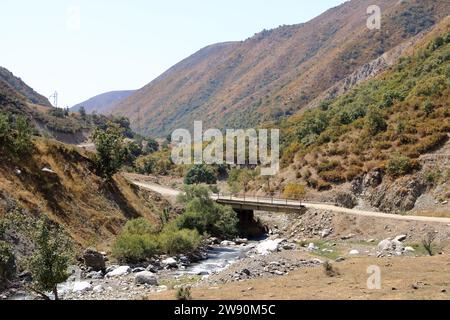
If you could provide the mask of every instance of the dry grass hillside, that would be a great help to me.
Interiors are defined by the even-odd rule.
[[[2,86],[7,86],[11,89],[19,93],[26,98],[28,102],[41,105],[48,107],[52,106],[47,98],[38,93],[30,87],[19,78],[12,73],[6,69],[0,66],[0,82],[2,82]]]
[[[99,245],[101,249],[108,247],[109,241],[113,240],[127,220],[143,216],[156,225],[159,224],[160,213],[169,204],[154,194],[141,191],[131,185],[119,174],[110,182],[106,182],[93,173],[93,164],[88,155],[83,153],[76,148],[54,141],[38,138],[34,144],[34,148],[30,155],[20,158],[5,154],[0,154],[0,218],[4,217],[18,209],[35,218],[44,215],[64,227],[76,242],[84,247],[91,245]]]
[[[371,205],[385,211],[407,211],[414,208],[418,199],[427,193],[432,193],[432,197],[422,199],[430,202],[422,208],[433,207],[440,203],[447,204],[450,194],[448,183],[450,176],[448,161],[450,122],[449,104],[450,88],[449,62],[450,56],[450,26],[448,17],[426,36],[391,68],[374,79],[364,83],[339,98],[322,102],[320,107],[292,117],[281,122],[283,141],[282,172],[271,181],[272,191],[297,190],[299,194],[312,189],[323,196],[323,192],[331,189],[348,190],[353,194],[363,197]],[[256,189],[260,188],[265,182],[254,183]],[[449,214],[449,207],[445,206],[444,210]]]
[[[232,42],[213,45],[203,49],[176,65],[161,76],[114,107],[111,112],[129,117],[135,129],[147,134],[164,135],[176,128],[192,126],[193,120],[203,120],[208,127],[245,127],[254,126],[265,120],[271,120],[295,113],[307,105],[323,92],[361,67],[401,43],[429,28],[450,13],[449,1],[423,0],[394,1],[390,0],[353,0],[330,10],[305,24],[282,26],[276,29],[262,32],[242,42]],[[365,11],[371,4],[378,4],[382,8],[383,24],[381,30],[369,30],[366,25],[368,16]]]

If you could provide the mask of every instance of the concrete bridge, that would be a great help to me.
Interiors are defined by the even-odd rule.
[[[251,218],[250,212],[259,211],[296,213],[302,213],[309,209],[315,209],[344,214],[369,217],[416,222],[439,223],[443,223],[450,226],[450,218],[442,217],[436,217],[392,214],[380,212],[376,212],[358,209],[350,209],[341,207],[327,203],[323,203],[303,202],[295,200],[291,200],[259,197],[238,196],[214,194],[210,196],[219,203],[232,206],[237,213],[246,213]],[[145,180],[149,177],[133,174],[127,174],[126,176],[129,181],[138,187],[155,192],[168,197],[176,197],[183,192],[177,190],[147,181]]]
[[[234,210],[239,211],[265,211],[272,212],[295,213],[303,213],[306,211],[306,207],[300,201],[284,199],[280,199],[267,197],[257,197],[239,196],[216,194],[212,194],[210,198],[220,204],[231,206]]]

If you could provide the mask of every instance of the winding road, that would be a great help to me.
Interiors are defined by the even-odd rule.
[[[239,201],[244,204],[249,202],[262,204],[267,203],[284,205],[301,206],[312,209],[324,210],[339,213],[370,217],[392,219],[397,220],[436,223],[443,223],[450,226],[450,218],[431,217],[423,216],[414,216],[390,214],[386,213],[345,208],[323,203],[312,203],[280,199],[252,197],[243,197],[231,196],[224,197],[217,195],[211,195],[212,200],[217,200],[222,198],[231,199],[234,201]],[[131,177],[127,177],[133,184],[143,189],[152,191],[168,197],[176,197],[183,192],[174,189],[149,182],[137,181]]]

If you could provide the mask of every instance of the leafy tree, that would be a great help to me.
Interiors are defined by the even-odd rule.
[[[178,229],[195,229],[201,234],[207,233],[220,238],[228,238],[237,235],[237,231],[238,219],[236,213],[229,207],[223,206],[216,203],[210,199],[209,191],[206,187],[200,186],[187,186],[185,189],[185,195],[181,196],[180,200],[186,203],[186,209],[184,214],[177,218],[176,222]]]
[[[79,109],[79,113],[82,119],[85,120],[86,120],[87,115],[86,110],[84,106],[81,106]]]
[[[36,243],[37,247],[36,251],[31,258],[29,264],[29,268],[33,277],[33,285],[29,288],[38,293],[47,299],[49,299],[46,293],[50,291],[54,294],[55,300],[59,299],[58,294],[57,285],[67,280],[69,276],[67,272],[71,258],[72,245],[67,236],[60,230],[51,226],[50,221],[46,220],[39,221],[38,230],[36,236]]]
[[[194,165],[187,173],[184,182],[187,185],[199,184],[203,183],[208,184],[215,184],[217,181],[217,177],[215,173],[212,169],[205,165]]]
[[[15,129],[13,134],[13,138],[12,145],[13,149],[16,154],[22,154],[28,152],[31,148],[32,144],[31,139],[32,132],[29,124],[25,117],[19,115],[15,122]]]
[[[114,174],[118,172],[126,159],[126,148],[124,145],[124,140],[121,129],[116,125],[111,123],[106,130],[96,129],[93,135],[93,140],[96,146],[97,153],[95,159],[99,173],[105,178],[110,179]]]

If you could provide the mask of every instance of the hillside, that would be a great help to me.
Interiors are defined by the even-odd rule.
[[[71,112],[78,112],[81,106],[85,107],[86,112],[90,114],[94,112],[101,113],[106,112],[110,109],[113,108],[115,104],[128,97],[135,92],[133,90],[126,91],[115,91],[104,93],[89,99],[70,108]]]
[[[367,205],[386,211],[404,212],[414,209],[424,211],[431,208],[435,214],[449,212],[448,200],[450,193],[448,159],[450,124],[449,102],[450,98],[450,19],[447,18],[387,71],[372,80],[363,83],[339,98],[322,101],[320,107],[292,117],[280,123],[283,130],[283,145],[282,172],[270,182],[275,192],[290,189],[305,190],[312,196],[319,196],[322,200],[344,191],[343,202],[345,206]],[[260,182],[253,185],[256,191],[261,186]],[[342,201],[335,198],[330,201]]]
[[[242,42],[232,42],[213,45],[203,49],[176,65],[152,82],[115,106],[111,111],[115,114],[124,115],[130,118],[134,128],[142,133],[163,136],[180,127],[191,127],[194,120],[203,120],[208,127],[251,127],[268,120],[275,120],[298,112],[325,91],[363,66],[386,52],[430,27],[450,13],[449,1],[417,0],[404,1],[380,0],[374,1],[354,0],[329,10],[308,23],[281,27],[270,31],[266,30]],[[383,13],[383,28],[371,31],[367,27],[367,6],[378,3]]]
[[[27,99],[27,101],[31,103],[40,105],[50,107],[52,106],[48,100],[48,99],[36,92],[19,78],[12,73],[6,69],[0,66],[0,83],[3,82],[3,85],[7,85]]]
[[[112,182],[106,182],[95,174],[93,164],[88,154],[81,153],[76,147],[65,145],[61,143],[44,139],[36,139],[32,152],[27,157],[17,157],[7,153],[2,149],[0,155],[1,162],[0,169],[0,219],[5,218],[15,213],[20,212],[29,218],[34,219],[44,215],[67,230],[75,242],[85,247],[91,245],[98,245],[103,248],[107,248],[127,220],[143,216],[156,225],[159,223],[159,214],[169,204],[149,192],[144,192],[129,184],[121,175],[117,175]]]

